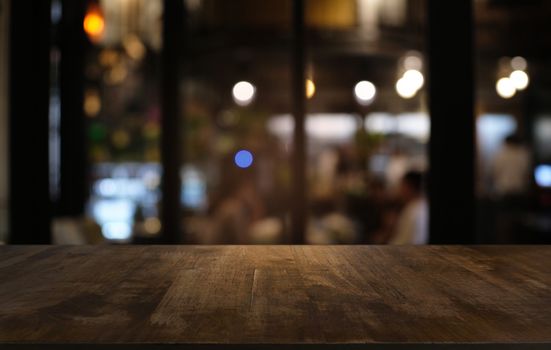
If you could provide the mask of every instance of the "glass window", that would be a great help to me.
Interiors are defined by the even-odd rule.
[[[102,0],[88,2],[82,23],[87,42],[84,63],[83,110],[85,121],[88,167],[87,177],[89,196],[86,206],[86,220],[78,225],[81,236],[80,241],[89,243],[102,241],[119,242],[130,242],[158,235],[161,227],[159,219],[160,184],[161,174],[159,142],[160,138],[160,109],[159,100],[162,11],[162,0]],[[71,228],[70,223],[57,219],[54,228],[54,236],[63,241]],[[55,1],[53,9],[61,3]]]
[[[182,82],[184,158],[182,162],[182,209],[187,241],[194,243],[252,243],[256,244],[288,242],[289,226],[289,200],[291,140],[285,134],[289,126],[280,123],[278,116],[290,114],[291,88],[290,69],[291,1],[272,0],[268,1],[241,0],[235,1],[207,0],[203,1],[186,1],[190,26]]]
[[[426,145],[430,135],[430,123],[425,103],[424,0],[348,0],[338,1],[306,0],[305,5],[306,54],[305,81],[306,120],[307,228],[305,234],[305,243],[425,243],[428,239],[427,206],[424,193],[424,174],[427,168]],[[182,150],[180,208],[181,225],[187,243],[291,243],[293,170],[292,165],[294,123],[292,88],[293,0],[216,0],[185,0],[185,9],[182,68],[179,83]],[[84,67],[83,108],[86,120],[89,198],[86,208],[87,219],[83,227],[85,241],[146,242],[159,236],[162,226],[159,216],[161,192],[160,136],[160,90],[162,35],[162,0],[101,0],[89,2],[83,21],[88,43]],[[54,232],[63,231],[65,225],[57,219]],[[56,176],[54,172],[52,189],[55,193]]]
[[[370,0],[346,1],[306,1],[307,43],[307,67],[306,76],[307,109],[308,169],[310,214],[306,243],[428,243],[428,210],[424,192],[424,177],[428,164],[426,147],[430,134],[430,124],[425,100],[424,79],[426,68],[424,49],[424,2],[411,0],[375,1]]]
[[[478,159],[477,209],[478,213],[478,240],[483,243],[551,243],[550,188],[551,140],[551,107],[549,103],[551,74],[549,67],[549,43],[545,39],[551,28],[548,18],[551,13],[551,4],[544,1],[507,1],[475,0],[476,60],[476,95]]]

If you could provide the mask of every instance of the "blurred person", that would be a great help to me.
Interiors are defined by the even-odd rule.
[[[496,195],[500,197],[522,195],[528,190],[531,169],[530,152],[528,148],[523,143],[521,138],[514,134],[506,137],[502,146],[497,154],[493,164],[492,175],[493,185]]]
[[[364,242],[372,244],[383,244],[388,242],[393,233],[396,224],[400,209],[399,203],[393,196],[389,196],[383,179],[378,178],[368,180],[366,185],[367,189],[367,198],[366,205],[363,209],[361,216],[361,221],[365,230]]]
[[[383,203],[380,208],[380,224],[369,236],[369,244],[385,244],[389,243],[395,232],[396,224],[400,215],[400,207],[396,200],[390,200]]]
[[[400,184],[403,177],[406,173],[409,167],[409,160],[407,156],[399,149],[394,150],[389,158],[387,167],[385,173],[385,177],[386,183],[391,194],[396,194],[399,190]]]
[[[358,238],[355,225],[349,218],[337,209],[337,199],[332,195],[329,194],[312,198],[312,215],[309,220],[306,235],[306,240],[307,244],[347,244],[356,243]]]
[[[335,151],[337,157],[335,167],[335,171],[337,176],[341,177],[345,176],[352,171],[354,167],[353,164],[353,152],[350,146],[346,145],[341,145],[336,147]]]
[[[505,244],[517,242],[521,233],[521,225],[523,213],[527,206],[527,197],[530,184],[531,164],[531,156],[529,148],[525,145],[522,139],[516,134],[512,134],[506,137],[492,164],[492,175],[493,189],[496,201],[495,203],[495,239],[496,243]]]
[[[338,165],[340,161],[339,156],[340,158],[338,149],[334,148],[325,148],[320,154],[317,160],[316,169],[316,181],[315,190],[322,193],[331,193],[336,190],[337,175]]]
[[[389,240],[389,244],[403,245],[410,244],[428,244],[428,207],[426,199],[423,193],[423,176],[421,172],[415,171],[408,171],[403,177],[400,183],[398,191],[399,197],[403,201],[404,205],[398,217],[394,234]]]

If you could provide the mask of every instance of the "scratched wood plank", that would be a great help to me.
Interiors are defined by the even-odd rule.
[[[34,247],[0,246],[0,344],[141,344],[350,344],[405,343],[551,343],[551,246],[443,246],[408,247],[358,246],[127,246]]]

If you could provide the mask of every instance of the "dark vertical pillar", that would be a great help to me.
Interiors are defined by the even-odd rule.
[[[180,125],[181,114],[180,107],[181,103],[179,90],[181,75],[182,55],[185,35],[184,30],[185,9],[183,0],[164,0],[162,69],[161,84],[162,135],[161,140],[161,157],[163,170],[161,187],[162,191],[161,219],[162,225],[161,242],[166,243],[176,243],[182,240],[180,209],[180,180],[179,173],[182,151],[182,137]]]
[[[57,202],[57,215],[68,216],[78,216],[83,214],[88,191],[86,182],[87,170],[86,138],[85,131],[85,119],[83,111],[84,69],[84,57],[86,49],[86,38],[83,28],[83,24],[86,8],[86,0],[62,0],[63,13],[59,29],[57,33],[60,52],[59,79],[60,105],[60,171],[59,194]]]
[[[306,104],[305,87],[305,39],[304,0],[293,0],[293,31],[292,64],[292,99],[294,123],[292,166],[292,192],[290,198],[292,209],[292,243],[297,244],[303,244],[307,223],[307,192],[306,169],[306,146],[305,123]]]
[[[432,243],[443,244],[457,244],[474,243],[475,231],[475,200],[474,196],[475,186],[475,148],[474,139],[475,131],[474,108],[473,25],[472,0],[454,1],[428,0],[428,51],[429,105],[431,121],[431,136],[429,148],[430,168],[428,181],[430,206],[430,237]]]
[[[10,181],[9,222],[10,242],[16,244],[50,244],[50,229],[51,213],[49,191],[49,157],[48,153],[49,109],[49,71],[50,33],[50,0],[17,0],[11,2],[10,31],[9,119],[9,177]]]

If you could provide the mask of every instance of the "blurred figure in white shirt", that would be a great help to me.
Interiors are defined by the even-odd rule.
[[[428,243],[428,206],[427,201],[423,193],[423,177],[422,173],[415,171],[409,171],[403,177],[399,189],[399,195],[404,202],[404,206],[398,218],[396,225],[396,229],[393,235],[389,240],[389,244],[404,245],[419,245]]]
[[[388,162],[387,168],[385,173],[385,177],[388,189],[391,195],[395,195],[399,190],[402,178],[410,167],[409,159],[403,152],[398,149],[393,152],[390,156]]]

